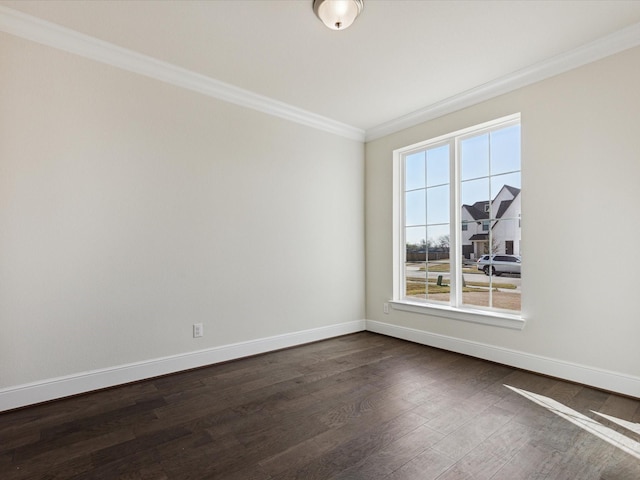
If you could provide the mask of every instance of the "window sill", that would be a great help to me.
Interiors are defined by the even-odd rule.
[[[389,302],[394,310],[405,311],[409,312],[437,316],[462,321],[518,330],[522,330],[525,325],[525,321],[521,316],[505,313],[495,312],[480,310],[474,310],[460,309],[445,305],[440,306],[431,304],[428,305],[420,302],[414,302],[407,300],[396,300]]]

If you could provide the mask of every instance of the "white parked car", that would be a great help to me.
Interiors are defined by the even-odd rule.
[[[521,257],[517,255],[497,254],[490,255],[484,255],[477,260],[477,269],[484,272],[486,276],[492,274],[498,276],[504,273],[521,275]]]

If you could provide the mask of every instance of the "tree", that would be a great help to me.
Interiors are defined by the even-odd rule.
[[[443,251],[447,251],[448,253],[450,246],[450,236],[448,235],[443,235],[438,238],[438,247],[442,249]]]
[[[500,243],[496,238],[494,235],[490,235],[491,239],[491,253],[494,254],[501,253],[500,250]]]
[[[406,244],[406,248],[408,252],[413,252],[426,251],[426,249],[427,243],[425,239],[421,239],[419,242],[415,243],[408,243]]]

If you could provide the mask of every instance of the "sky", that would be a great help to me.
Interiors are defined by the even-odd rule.
[[[449,235],[449,210],[451,189],[449,160],[452,146],[447,143],[432,146],[406,156],[405,161],[405,211],[406,243],[417,243],[426,238],[437,239],[443,235]],[[472,205],[479,201],[490,201],[497,195],[504,185],[521,188],[520,125],[512,125],[489,133],[475,134],[459,140],[459,173],[461,181],[460,196],[461,204]]]

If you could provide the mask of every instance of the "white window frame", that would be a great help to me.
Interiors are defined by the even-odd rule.
[[[497,310],[477,308],[468,305],[462,306],[462,292],[459,287],[462,283],[462,273],[459,267],[462,263],[461,238],[460,161],[459,155],[460,141],[465,137],[481,134],[486,131],[520,123],[520,113],[517,113],[401,148],[393,151],[393,297],[390,303],[395,310],[405,311],[469,322],[520,330],[524,328],[525,320],[522,314],[512,314]],[[449,150],[450,160],[450,225],[454,226],[451,230],[450,266],[451,286],[453,297],[452,305],[436,303],[409,298],[404,295],[405,283],[405,262],[406,252],[404,218],[404,188],[405,182],[404,157],[412,153],[446,143],[453,146]]]

